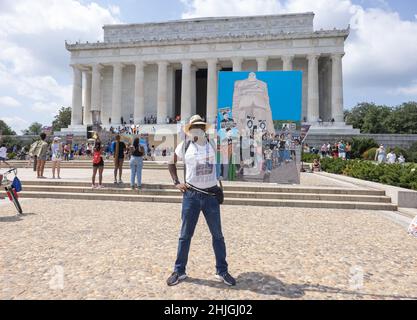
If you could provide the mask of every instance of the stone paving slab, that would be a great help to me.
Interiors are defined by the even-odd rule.
[[[385,217],[382,212],[326,209],[244,207],[222,206],[224,236],[226,240],[230,270],[238,279],[238,285],[232,289],[214,280],[214,258],[211,246],[211,237],[201,215],[192,244],[188,268],[189,279],[175,287],[167,287],[165,281],[173,266],[180,223],[180,204],[112,202],[35,199],[22,199],[22,205],[28,213],[16,219],[11,203],[0,201],[0,299],[417,299],[417,262],[415,258],[417,239],[407,235],[405,227]]]

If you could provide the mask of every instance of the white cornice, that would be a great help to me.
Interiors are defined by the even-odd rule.
[[[335,30],[326,30],[309,33],[281,33],[277,35],[270,34],[247,36],[244,37],[240,36],[227,36],[212,38],[201,38],[182,40],[183,39],[167,40],[137,41],[120,42],[112,43],[106,42],[88,43],[78,43],[72,44],[65,42],[66,48],[69,51],[89,50],[100,49],[132,48],[144,47],[161,46],[184,45],[206,44],[221,43],[247,42],[254,41],[271,41],[278,40],[301,39],[328,38],[340,37],[347,38],[350,30],[349,29]]]

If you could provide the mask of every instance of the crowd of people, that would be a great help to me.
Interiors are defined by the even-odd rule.
[[[329,142],[322,145],[318,148],[309,146],[309,145],[305,143],[303,152],[306,153],[319,154],[321,158],[329,157],[334,158],[340,158],[344,160],[349,160],[352,156],[352,147],[350,143],[341,140],[332,144]]]
[[[118,185],[123,184],[122,177],[124,160],[129,161],[129,165],[131,170],[131,179],[130,184],[132,189],[140,189],[141,187],[143,162],[146,158],[154,161],[157,157],[165,157],[169,156],[174,152],[174,148],[156,148],[148,143],[142,144],[139,136],[135,137],[131,144],[121,141],[121,137],[118,133],[112,142],[104,143],[98,138],[86,143],[76,144],[62,143],[60,137],[54,137],[51,143],[47,143],[47,137],[45,133],[41,133],[39,139],[32,144],[27,151],[25,159],[28,160],[26,167],[34,166],[33,167],[38,179],[48,179],[45,175],[45,165],[46,161],[51,161],[52,175],[52,179],[61,179],[61,162],[76,159],[89,159],[93,164],[92,188],[103,188],[103,181],[104,159],[112,159],[114,162],[114,184]],[[7,161],[7,149],[5,145],[1,145],[0,150],[0,164],[3,162],[8,165]],[[98,173],[98,183],[95,182]]]
[[[396,163],[403,164],[405,163],[405,159],[403,155],[399,154],[398,158],[393,149],[391,149],[387,154],[385,147],[381,144],[375,153],[375,160],[379,163],[385,163],[392,164]]]
[[[121,125],[115,126],[111,126],[109,130],[113,133],[122,134],[122,133],[133,134],[139,133],[140,125],[141,124],[135,124],[133,119],[130,119],[129,123],[125,122],[122,116],[121,121]],[[181,119],[181,115],[176,115],[178,116],[172,117],[167,116],[165,119],[165,123],[168,124],[173,124],[180,123]],[[144,117],[142,124],[148,125],[151,124],[157,124],[157,117],[153,115],[146,117]],[[110,117],[109,120],[108,124],[111,125],[112,121]]]
[[[292,161],[296,161],[296,150],[300,144],[299,139],[292,139],[291,134],[282,134],[280,135],[276,135],[265,148],[264,153],[264,157],[266,168],[266,172],[270,173],[274,167],[275,168],[279,166],[283,163],[287,163]]]
[[[136,135],[140,133],[140,124],[136,124],[131,120],[129,124],[123,121],[123,125],[113,126],[110,127],[109,131],[114,134],[121,134]],[[175,124],[181,122],[181,118],[178,114],[175,118],[166,116],[166,124]],[[151,124],[157,124],[157,119],[154,115],[149,117],[145,117],[143,123],[148,125]],[[155,126],[153,129],[154,133],[156,131]],[[109,121],[109,125],[111,121],[111,119],[110,118]]]

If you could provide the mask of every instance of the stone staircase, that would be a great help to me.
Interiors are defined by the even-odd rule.
[[[224,186],[226,205],[251,206],[319,208],[377,210],[397,211],[397,206],[391,203],[391,198],[386,196],[384,191],[363,189],[352,189],[317,187],[303,187],[266,185],[261,186],[246,184],[234,184],[230,183]],[[117,201],[155,202],[170,203],[179,203],[183,200],[181,194],[172,184],[144,184],[142,191],[131,190],[128,184],[117,186],[110,184],[105,184],[106,189],[92,189],[88,182],[44,181],[22,181],[23,191],[18,195],[22,198],[42,198],[59,199]],[[5,193],[1,191],[0,196],[5,198]]]
[[[61,168],[66,169],[92,169],[92,160],[77,160],[75,161],[61,161]],[[167,170],[167,162],[144,161],[144,165],[143,169],[152,169],[159,170],[163,169]],[[27,165],[27,161],[19,161],[21,160],[14,161],[12,160],[7,162],[13,167],[16,168],[25,168]],[[105,159],[104,164],[105,162],[105,168],[114,168],[113,160],[109,159]],[[52,168],[52,162],[48,160],[45,164],[45,168]],[[125,169],[129,169],[129,160],[125,160],[123,167]],[[183,167],[182,163],[178,163],[176,168],[181,168]],[[32,164],[30,167],[33,167],[33,161]]]

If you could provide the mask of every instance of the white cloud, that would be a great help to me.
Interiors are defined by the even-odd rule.
[[[346,50],[345,65],[350,67],[345,68],[345,73],[348,78],[352,78],[361,77],[361,81],[356,84],[361,85],[367,82],[374,82],[384,84],[391,85],[403,82],[409,82],[415,75],[417,71],[417,21],[405,21],[401,19],[398,13],[377,9],[362,10],[356,13],[352,18],[352,29],[354,32],[354,38],[346,44]]]
[[[351,17],[359,11],[361,7],[353,4],[350,0],[317,0],[313,1],[309,0],[288,0],[283,11],[287,13],[298,13],[310,11],[315,13],[314,25],[315,29],[321,29],[346,28],[350,21]]]
[[[9,96],[0,96],[0,107],[13,108],[21,106],[21,103],[14,98]]]
[[[2,120],[8,125],[18,134],[20,134],[22,130],[23,130],[27,129],[30,124],[29,121],[18,116],[14,116],[12,117],[0,117],[1,121]]]
[[[413,83],[408,86],[398,88],[390,92],[391,94],[398,95],[412,96],[417,97],[417,81],[413,81]]]
[[[225,16],[253,15],[270,14],[279,12],[281,8],[279,1],[273,0],[252,0],[250,1],[244,0],[180,0],[185,5],[186,9],[182,16],[184,18],[206,17]]]
[[[45,124],[52,119],[52,115],[62,106],[69,106],[71,102],[71,77],[72,73],[69,67],[69,53],[66,51],[64,41],[93,41],[102,39],[102,25],[107,24],[120,23],[120,10],[118,6],[111,5],[107,9],[94,2],[71,0],[0,0],[0,96],[12,96],[19,104],[27,106],[27,113],[18,115],[28,119],[41,118]],[[20,117],[8,117],[18,126]]]
[[[37,102],[33,104],[32,109],[34,111],[41,113],[43,113],[55,115],[58,113],[58,109],[62,106],[57,105],[55,102]]]
[[[70,0],[39,0],[35,1],[27,0],[4,0],[7,2],[13,2],[12,9],[1,14],[2,23],[0,29],[6,35],[23,34],[37,35],[43,33],[54,31],[70,30],[77,31],[82,34],[89,34],[89,38],[100,38],[102,25],[99,23],[114,23],[118,21],[113,15],[120,13],[118,6],[112,6],[108,9],[104,8],[93,2],[83,6],[80,1]]]

